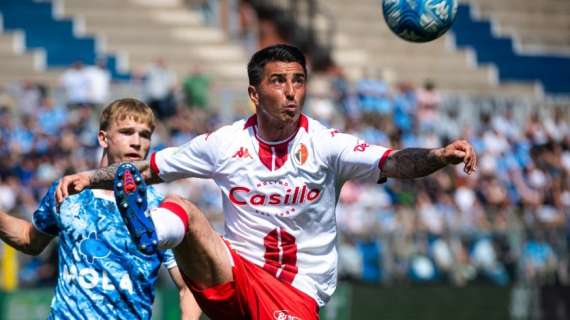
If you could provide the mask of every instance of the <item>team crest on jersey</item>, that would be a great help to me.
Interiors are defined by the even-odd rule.
[[[308,150],[305,144],[301,143],[297,148],[297,149],[294,153],[294,158],[299,165],[303,165],[306,161],[308,158]]]

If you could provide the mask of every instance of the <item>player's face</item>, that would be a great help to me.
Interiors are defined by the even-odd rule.
[[[100,131],[98,136],[100,144],[106,151],[109,164],[130,161],[141,160],[145,158],[149,150],[150,146],[152,132],[148,125],[144,123],[135,121],[130,116],[125,119],[117,121],[111,124],[107,131]]]
[[[261,118],[272,123],[284,125],[297,122],[301,113],[305,97],[306,81],[306,76],[302,66],[296,62],[282,62],[277,61],[266,63],[260,84],[256,87],[250,86],[250,97],[255,105],[257,111]]]

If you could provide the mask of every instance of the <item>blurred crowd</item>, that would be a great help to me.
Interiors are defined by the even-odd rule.
[[[479,160],[479,168],[475,175],[466,176],[461,165],[447,168],[423,179],[411,180],[393,180],[381,185],[370,185],[354,182],[345,185],[340,196],[337,217],[341,234],[341,273],[343,277],[375,283],[409,282],[414,283],[449,283],[459,286],[475,283],[487,283],[504,286],[515,283],[568,284],[568,255],[570,211],[570,124],[562,105],[548,109],[536,104],[528,110],[518,105],[518,99],[500,101],[493,109],[480,108],[476,103],[466,104],[442,94],[430,80],[418,88],[408,83],[389,85],[379,74],[374,77],[366,75],[359,81],[350,84],[340,75],[317,87],[316,95],[309,102],[308,111],[333,126],[362,137],[368,142],[398,148],[418,147],[429,148],[443,146],[456,139],[467,139],[475,146]]]
[[[570,123],[562,109],[540,109],[521,115],[516,103],[507,101],[493,111],[473,110],[473,105],[464,105],[440,92],[433,82],[418,88],[408,83],[388,84],[379,75],[364,75],[357,81],[348,81],[341,75],[318,77],[312,83],[304,110],[311,116],[338,130],[358,135],[368,142],[397,148],[414,147],[438,147],[458,138],[468,139],[475,147],[479,157],[479,170],[468,177],[460,166],[447,168],[429,177],[415,180],[390,180],[383,184],[347,183],[342,190],[337,211],[340,251],[340,274],[342,278],[375,283],[448,283],[459,286],[477,282],[505,285],[521,282],[568,283],[568,259],[570,199]],[[97,167],[100,156],[97,140],[99,112],[110,96],[110,77],[97,71],[96,67],[77,64],[62,76],[59,90],[64,93],[57,99],[51,90],[37,83],[25,82],[0,88],[0,209],[30,220],[40,198],[53,181],[64,174]],[[152,142],[153,150],[180,144],[197,135],[215,129],[228,120],[227,109],[223,118],[210,101],[211,79],[197,68],[179,83],[163,61],[158,61],[131,83],[153,108],[160,120]],[[211,181],[194,179],[156,186],[163,192],[176,193],[193,200],[205,212],[220,233],[223,220],[220,191]],[[38,257],[20,256],[19,278],[21,286],[51,285],[55,281],[57,253],[51,248]],[[229,113],[235,119],[244,116],[243,112]],[[79,99],[75,90],[84,91]]]

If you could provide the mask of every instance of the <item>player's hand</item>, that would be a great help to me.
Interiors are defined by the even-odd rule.
[[[477,169],[477,157],[473,147],[470,143],[464,140],[457,140],[452,143],[446,146],[443,150],[443,156],[445,161],[449,164],[453,164],[455,165],[464,162],[464,172],[469,175]]]
[[[60,180],[58,185],[56,189],[56,200],[57,204],[61,204],[68,196],[78,193],[90,185],[90,178],[91,172],[81,172],[76,174],[65,176]]]

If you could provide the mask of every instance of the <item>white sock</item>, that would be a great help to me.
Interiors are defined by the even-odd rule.
[[[181,219],[174,213],[168,209],[161,207],[150,209],[150,215],[155,227],[158,240],[158,248],[161,249],[174,248],[182,241],[186,233],[187,228]]]

